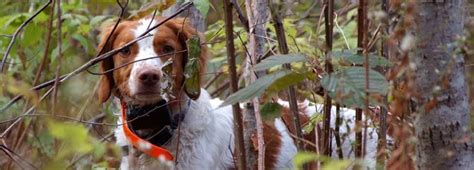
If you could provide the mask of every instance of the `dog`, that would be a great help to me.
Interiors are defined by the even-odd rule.
[[[159,160],[173,160],[172,166],[177,169],[235,169],[235,150],[233,128],[233,115],[231,106],[215,107],[216,104],[205,89],[192,93],[182,87],[188,75],[185,75],[185,66],[189,61],[186,42],[194,37],[200,36],[183,18],[169,20],[162,25],[146,34],[146,37],[121,50],[116,54],[100,62],[101,71],[108,72],[101,76],[98,93],[99,101],[104,103],[113,95],[121,109],[122,114],[119,121],[119,126],[115,131],[117,144],[123,147],[126,154],[128,146],[133,145],[135,149],[143,151],[154,147],[164,153],[157,158],[153,158],[153,153],[146,151],[138,156],[148,161],[138,161],[138,167],[153,168],[152,162],[159,162]],[[264,126],[265,154],[265,166],[269,169],[293,169],[292,160],[297,152],[296,146],[285,124],[283,119],[278,118]],[[151,27],[165,19],[161,17],[148,17],[136,20],[123,21],[114,29],[113,25],[106,27],[102,30],[102,37],[97,49],[102,49],[102,54],[118,48],[133,40],[143,34]],[[196,71],[201,74],[206,66],[207,52],[206,46],[201,44],[200,54],[196,58],[199,67]],[[128,154],[133,156],[124,156],[120,165],[121,169],[128,169],[130,159],[135,156]],[[156,111],[149,108],[156,108],[160,105],[167,105]],[[144,118],[133,120],[141,115],[147,112]],[[166,129],[164,133],[156,131]],[[196,81],[200,82],[200,75]]]

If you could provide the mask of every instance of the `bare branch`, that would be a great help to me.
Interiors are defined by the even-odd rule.
[[[55,4],[54,2],[51,8],[48,26],[48,31],[46,37],[46,43],[44,51],[42,60],[41,61],[32,84],[34,87],[40,81],[42,73],[47,62],[49,57],[49,50],[52,34],[53,24],[54,18],[53,20],[54,14]]]
[[[233,8],[235,8],[239,19],[243,25],[246,31],[249,32],[250,32],[249,26],[249,22],[248,20],[243,13],[243,12],[240,6],[237,2],[236,0],[231,0],[231,2],[230,2]]]
[[[235,52],[234,43],[233,28],[232,9],[232,5],[228,0],[224,0],[225,18],[225,22],[226,26],[225,28],[226,38],[227,56],[230,73],[230,84],[233,92],[238,91],[238,79],[236,69]],[[239,170],[243,170],[247,169],[247,166],[244,139],[243,128],[243,122],[242,115],[239,103],[235,103],[237,104],[232,105],[234,121],[234,137],[235,135],[234,142],[236,147],[235,151],[237,155],[237,167]]]
[[[276,32],[277,38],[278,40],[279,50],[281,54],[288,54],[289,52],[285,32],[283,25],[282,20],[279,15],[281,9],[281,5],[277,6],[275,6],[270,2],[269,2],[274,25]],[[295,87],[293,86],[289,86],[288,89],[289,99],[289,103],[290,109],[293,115],[293,120],[295,127],[296,134],[297,138],[303,138],[300,120],[299,117],[299,113],[297,103]],[[299,140],[297,140],[297,147],[300,151],[304,150],[304,146],[302,142]],[[284,64],[284,67],[289,70],[291,70],[291,65],[289,64]]]
[[[326,41],[327,49],[325,59],[325,68],[326,74],[330,74],[333,70],[331,62],[331,54],[333,43],[333,26],[334,18],[333,20],[334,14],[334,0],[326,0],[325,3],[326,8],[324,8],[325,23],[326,37]],[[330,131],[332,100],[327,90],[324,90],[324,108],[323,121],[324,119],[323,126],[323,154],[329,156],[331,155],[331,149],[330,144],[331,142]]]
[[[51,107],[50,109],[52,114],[54,115],[56,111],[57,95],[58,91],[59,79],[61,66],[62,56],[62,30],[61,32],[62,27],[61,12],[62,14],[61,7],[61,0],[56,0],[57,6],[57,47],[58,51],[57,62],[58,63],[57,66],[55,74],[55,78],[54,83],[52,88],[53,88],[52,96],[51,101]]]
[[[358,9],[357,18],[357,26],[358,34],[357,44],[358,48],[363,49],[358,51],[358,53],[362,53],[366,56],[364,64],[366,71],[366,83],[365,90],[366,94],[365,103],[365,113],[368,113],[368,62],[367,47],[368,43],[366,34],[367,34],[367,0],[360,0]],[[355,156],[359,158],[363,158],[365,154],[365,148],[363,145],[363,134],[361,128],[362,124],[362,109],[356,109],[356,145]]]
[[[12,150],[6,146],[4,145],[0,145],[0,150],[1,150],[12,160],[19,166],[23,169],[30,169],[28,168],[38,169],[37,167],[30,162],[26,160],[18,154],[16,153]],[[26,164],[31,167],[27,168],[23,167],[21,162],[14,158],[17,158],[26,163]]]

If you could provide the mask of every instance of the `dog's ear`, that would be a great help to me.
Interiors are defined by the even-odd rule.
[[[114,42],[119,31],[120,31],[120,27],[117,27],[114,31],[113,29],[114,25],[110,25],[103,27],[101,31],[101,37],[100,42],[97,49],[97,53],[100,55],[104,54],[112,50],[113,50],[113,42]],[[109,98],[111,94],[112,89],[114,86],[113,73],[111,72],[100,76],[100,82],[98,92],[98,97],[100,102],[102,103],[106,102]],[[114,65],[112,56],[111,56],[106,59],[100,62],[100,72],[104,72],[113,68],[114,68]]]
[[[187,95],[192,99],[197,99],[200,94],[200,90],[202,83],[203,75],[205,75],[201,73],[206,71],[206,64],[207,48],[204,43],[204,39],[202,35],[197,32],[191,25],[186,22],[186,19],[183,18],[173,19],[169,21],[172,29],[177,31],[176,33],[182,46],[185,48],[187,48],[189,44],[187,44],[188,40],[197,38],[200,42],[195,42],[199,47],[198,56],[194,55],[188,50],[184,55],[184,59],[183,72],[185,77],[184,82],[184,90]]]

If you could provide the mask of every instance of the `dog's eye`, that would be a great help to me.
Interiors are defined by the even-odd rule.
[[[126,46],[128,47],[125,47],[119,51],[120,54],[125,57],[129,55],[130,55],[131,51],[130,46]]]
[[[174,48],[172,46],[166,45],[163,47],[163,53],[170,53],[174,51]]]

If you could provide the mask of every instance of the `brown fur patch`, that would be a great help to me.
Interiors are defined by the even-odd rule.
[[[297,144],[297,140],[301,140],[302,139],[297,139],[293,136],[296,136],[295,123],[294,125],[293,117],[294,117],[289,108],[284,107],[282,110],[282,119],[289,131],[289,133],[294,134],[290,136],[292,136],[294,140],[295,144]],[[317,142],[315,134],[315,130],[313,129],[310,133],[304,134],[303,135],[303,139],[306,141],[303,141],[303,149],[307,151],[316,151],[316,149],[313,144],[317,145],[316,141]],[[298,108],[299,114],[298,114],[300,121],[300,127],[304,128],[303,127],[310,122],[310,117],[305,114],[304,114],[303,110],[307,110],[305,105],[299,105]],[[316,169],[318,165],[314,162],[312,162],[306,165],[310,169]],[[309,142],[313,143],[311,144],[307,143]]]
[[[265,168],[268,169],[274,169],[276,165],[281,148],[282,142],[281,134],[280,133],[275,127],[272,122],[265,122],[263,128],[263,135],[265,146]],[[252,134],[251,139],[253,146],[255,152],[258,152],[258,145],[257,134],[256,132]],[[256,170],[257,167],[257,163],[254,166]]]
[[[289,131],[289,133],[293,134],[293,136],[296,136],[296,132],[295,125],[293,119],[293,115],[289,109],[289,108],[284,107],[282,110],[282,119]],[[308,123],[309,123],[310,119],[310,117],[303,113],[302,110],[306,110],[306,106],[300,105],[299,106],[299,115],[300,123],[300,127],[302,127]],[[308,141],[312,142],[313,144],[316,143],[315,132],[314,130],[309,133],[303,135],[303,138]],[[305,150],[314,151],[317,149],[312,145],[307,143],[308,142],[303,142],[303,146]],[[296,145],[297,141],[295,141],[300,139],[294,139]]]

